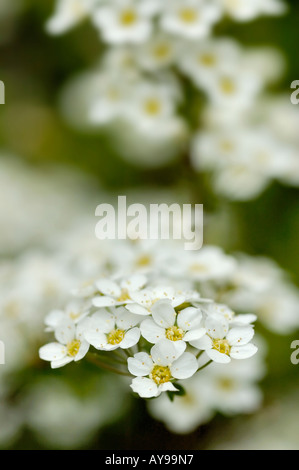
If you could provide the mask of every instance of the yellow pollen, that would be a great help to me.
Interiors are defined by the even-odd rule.
[[[73,340],[67,344],[67,355],[73,357],[74,357],[78,354],[80,347],[81,344],[80,340]]]
[[[181,340],[184,336],[184,331],[180,328],[176,326],[172,326],[166,330],[166,338],[172,341],[176,341]]]
[[[229,355],[231,348],[227,340],[221,339],[214,339],[213,342],[213,348],[223,354]]]
[[[76,320],[80,315],[80,312],[76,313],[75,312],[71,312],[69,315],[69,316],[72,320]]]
[[[220,87],[223,93],[230,95],[234,93],[236,91],[236,87],[235,84],[231,78],[225,77],[227,78],[223,77],[220,83]]]
[[[197,21],[198,17],[198,13],[194,10],[190,8],[185,8],[181,10],[180,9],[179,15],[181,20],[186,23],[193,23]]]
[[[134,10],[130,9],[129,9],[122,11],[122,12],[119,19],[121,24],[124,26],[130,26],[135,23],[136,23],[137,19],[137,16]]]
[[[154,54],[158,59],[162,59],[167,58],[170,52],[170,48],[168,44],[158,44],[154,50]]]
[[[231,391],[234,387],[234,383],[232,379],[223,377],[221,378],[219,378],[218,384],[221,389],[225,391]]]
[[[125,335],[125,331],[124,330],[116,329],[118,330],[113,330],[108,334],[107,339],[109,344],[114,345],[118,344],[123,340]]]
[[[124,288],[121,290],[121,294],[120,296],[117,300],[118,302],[122,302],[128,300],[130,300],[130,296],[128,290]]]
[[[159,366],[160,365],[155,365],[152,370],[150,377],[157,385],[165,383],[170,381],[172,377],[171,374],[169,367]]]
[[[212,67],[216,63],[216,59],[215,56],[209,53],[205,53],[199,56],[199,62],[208,67]]]
[[[143,255],[137,260],[136,265],[136,266],[140,267],[149,266],[151,264],[152,260],[150,256],[148,255]]]
[[[147,114],[152,115],[158,115],[161,110],[161,106],[160,102],[156,99],[152,98],[154,99],[149,99],[145,102],[144,107],[145,110]]]
[[[199,263],[196,263],[190,266],[190,271],[196,273],[203,273],[208,271],[207,266]]]

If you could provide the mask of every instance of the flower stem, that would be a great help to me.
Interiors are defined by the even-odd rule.
[[[130,376],[132,375],[128,372],[122,371],[105,363],[100,360],[99,356],[95,354],[89,353],[86,357],[89,362],[101,368],[117,374],[126,376]]]
[[[198,369],[197,372],[198,372],[204,369],[208,366],[214,361],[211,360],[209,361]]]

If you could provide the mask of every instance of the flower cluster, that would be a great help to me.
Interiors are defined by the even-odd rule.
[[[174,392],[180,391],[175,386],[176,380],[188,379],[199,370],[198,358],[204,351],[209,360],[221,363],[228,363],[233,359],[246,359],[257,353],[257,347],[251,343],[254,333],[252,324],[257,318],[253,315],[236,316],[227,306],[216,304],[206,299],[202,299],[196,291],[177,290],[171,286],[151,286],[144,275],[136,275],[122,280],[101,279],[94,283],[94,293],[82,299],[81,308],[68,306],[64,314],[60,311],[51,312],[46,321],[48,329],[53,329],[56,342],[47,344],[40,349],[40,358],[51,362],[51,368],[61,367],[73,361],[79,361],[88,353],[90,346],[101,352],[125,351],[128,357],[127,366],[130,373],[135,376],[131,385],[133,391],[146,398],[159,396],[163,391]],[[115,359],[112,353],[104,366]]]
[[[195,0],[163,2],[152,0],[89,0],[61,0],[47,24],[48,33],[57,34],[65,32],[86,17],[90,18],[105,46],[103,55],[96,67],[71,81],[62,93],[62,110],[68,120],[75,126],[105,129],[118,137],[112,141],[122,157],[136,164],[147,167],[158,167],[169,163],[187,150],[193,171],[208,174],[214,191],[220,195],[233,200],[248,200],[257,197],[274,180],[298,187],[298,162],[296,146],[282,138],[273,128],[270,117],[257,119],[259,104],[268,86],[279,79],[284,70],[284,59],[275,49],[263,48],[258,50],[245,48],[232,38],[222,37],[213,38],[213,29],[216,24],[227,19],[240,22],[250,21],[264,14],[282,14],[286,7],[278,0],[251,1],[243,0]]]

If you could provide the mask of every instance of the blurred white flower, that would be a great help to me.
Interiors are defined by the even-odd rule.
[[[113,2],[109,2],[97,8],[93,16],[93,20],[95,24],[100,30],[103,38],[106,42],[116,44],[127,43],[139,43],[148,39],[152,31],[152,18],[156,13],[159,5],[156,1],[144,0],[116,0]]]
[[[164,394],[153,400],[148,401],[147,405],[150,413],[157,421],[162,421],[170,432],[181,434],[187,434],[193,432],[201,425],[206,423],[212,419],[214,413],[205,394],[202,393],[202,386],[203,382],[201,374],[197,374],[183,382],[183,385],[186,392],[184,396],[178,396],[171,402],[168,397]]]
[[[250,2],[247,0],[218,0],[225,12],[229,15],[234,19],[238,21],[250,21],[263,14],[274,14],[272,15],[280,14],[284,12],[286,7],[284,3],[280,0],[250,0]]]
[[[216,1],[196,0],[186,0],[183,2],[180,0],[172,0],[171,2],[167,2],[164,6],[161,18],[161,28],[170,33],[185,37],[194,40],[207,36],[210,32],[213,26],[220,18],[221,14],[221,10]]]
[[[55,11],[51,18],[47,21],[46,26],[47,32],[54,35],[63,33],[67,31],[89,16],[93,10],[96,4],[101,2],[103,0],[57,0]]]

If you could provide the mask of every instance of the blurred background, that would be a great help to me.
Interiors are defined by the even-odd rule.
[[[1,195],[0,272],[1,286],[0,315],[0,339],[5,342],[7,366],[0,366],[0,447],[18,449],[62,448],[123,449],[194,449],[299,448],[298,413],[299,367],[290,363],[290,343],[299,337],[299,316],[284,333],[260,321],[256,329],[262,338],[267,371],[259,383],[264,399],[258,411],[244,415],[228,416],[218,411],[212,419],[186,434],[177,434],[153,417],[143,400],[131,397],[127,383],[84,363],[54,371],[38,359],[38,349],[45,341],[43,319],[50,309],[62,307],[67,301],[70,289],[83,280],[101,272],[103,249],[94,236],[94,211],[98,203],[114,200],[116,195],[126,194],[133,201],[143,202],[170,201],[202,203],[206,214],[205,243],[219,246],[228,253],[243,253],[270,258],[285,271],[294,292],[299,285],[299,222],[298,187],[273,180],[255,197],[245,200],[220,196],[214,188],[209,173],[194,171],[188,157],[188,138],[183,127],[168,147],[163,144],[145,154],[139,144],[125,146],[125,139],[115,146],[114,127],[87,125],[83,118],[86,95],[91,93],[92,83],[74,86],[74,79],[94,68],[106,50],[94,26],[88,20],[62,35],[50,36],[44,28],[55,7],[55,1],[22,0],[1,0],[0,11],[0,78],[5,84],[5,105],[0,105],[0,167]],[[299,5],[289,0],[289,12],[283,16],[263,17],[247,23],[225,21],[215,26],[215,36],[232,37],[245,47],[273,47],[279,50],[284,64],[281,78],[268,85],[268,96],[273,96],[273,110],[269,114],[275,126],[281,122],[296,136],[299,110],[290,104],[290,83],[298,77],[297,45],[298,39]],[[184,83],[184,100],[179,112],[194,132],[201,126],[194,106],[204,109],[201,95],[196,102],[193,86]],[[260,114],[269,105],[259,98]],[[129,132],[125,126],[119,134]]]

